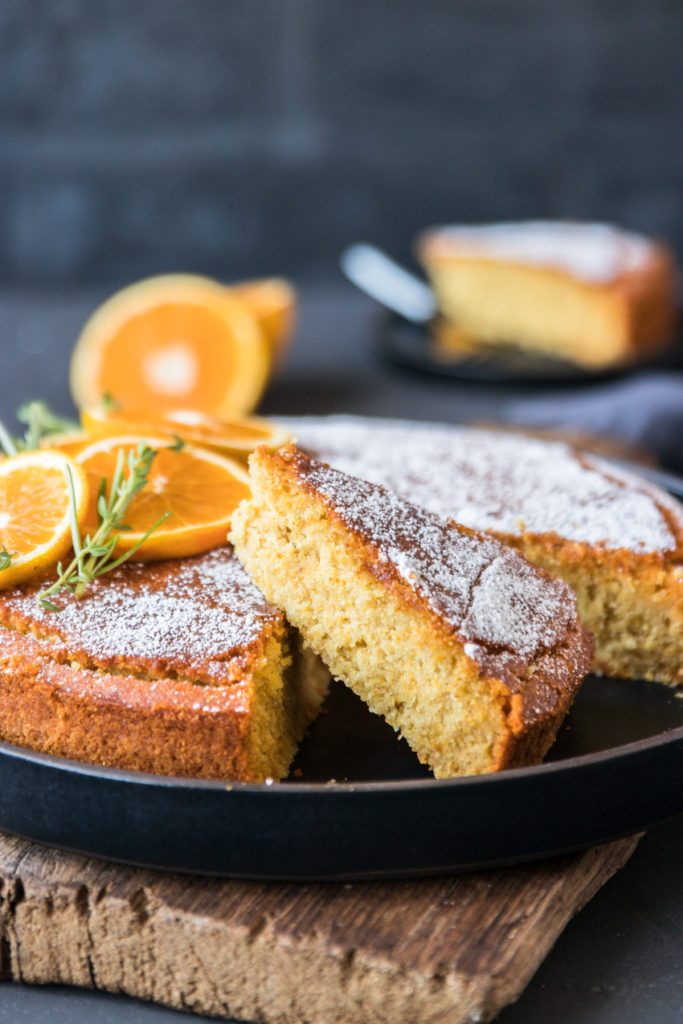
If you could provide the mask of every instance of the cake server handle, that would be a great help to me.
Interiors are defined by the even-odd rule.
[[[368,243],[356,243],[344,249],[340,256],[340,266],[346,277],[362,291],[392,311],[417,324],[425,324],[436,315],[436,306],[433,294],[428,285],[397,263],[380,249]]]

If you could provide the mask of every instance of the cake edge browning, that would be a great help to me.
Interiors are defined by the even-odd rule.
[[[163,775],[242,781],[261,781],[285,777],[305,730],[319,710],[330,677],[310,651],[303,650],[298,636],[274,607],[259,615],[244,644],[227,647],[222,660],[207,662],[202,673],[190,658],[184,671],[178,656],[182,641],[166,672],[160,658],[133,656],[122,649],[119,658],[87,650],[66,635],[53,633],[59,612],[47,619],[12,612],[13,597],[18,595],[25,607],[34,601],[33,589],[0,592],[0,739],[18,746],[87,763]],[[149,581],[163,588],[164,564],[151,569],[133,564],[120,571],[122,581]],[[191,564],[202,566],[210,556],[202,556]],[[217,598],[230,607],[230,596],[221,595]],[[165,563],[173,577],[176,561]],[[108,579],[106,586],[117,588],[117,579]],[[228,550],[221,558],[236,559]]]
[[[279,605],[332,670],[405,736],[422,761],[428,762],[438,776],[493,771],[539,762],[551,744],[590,664],[591,639],[576,617],[555,649],[538,651],[526,660],[493,650],[474,649],[425,600],[378,551],[370,538],[343,521],[332,503],[309,480],[310,459],[291,445],[274,452],[261,448],[251,458],[253,498],[242,505],[234,517],[232,538],[238,555],[271,601]],[[400,680],[401,665],[397,664],[395,685],[402,693],[394,700],[388,694],[377,695],[362,679],[368,671],[366,654],[367,637],[350,634],[340,641],[348,614],[341,595],[344,558],[349,562],[348,572],[358,574],[358,588],[369,594],[364,616],[372,617],[374,607],[383,606],[378,619],[391,622],[398,632],[411,632],[430,653],[445,689],[455,686],[456,678],[465,678],[498,720],[495,740],[491,740],[487,763],[460,769],[446,749],[448,736],[438,736],[439,712],[435,710],[432,736],[419,738],[404,708],[415,708],[411,687],[422,691],[419,701],[427,705],[425,680]],[[325,630],[310,626],[317,610],[302,613],[291,601],[292,590],[312,568],[296,564],[296,559],[284,569],[287,513],[268,474],[279,475],[279,482],[288,492],[285,503],[298,491],[302,506],[292,511],[292,521],[304,531],[305,506],[312,511],[305,525],[310,538],[316,519],[323,520],[340,556],[334,569],[335,600],[339,602],[337,636],[324,637]],[[552,586],[569,589],[488,536],[451,524],[449,529],[497,546]],[[272,536],[280,524],[281,530],[278,546],[281,584],[263,568],[267,558],[258,538]],[[447,704],[460,699],[454,693],[444,698],[432,692],[431,701]],[[452,677],[442,668],[445,659],[452,667]],[[383,670],[391,674],[391,654]]]
[[[0,737],[5,742],[38,752],[100,766],[164,775],[243,782],[255,782],[285,777],[305,730],[317,713],[326,689],[318,660],[309,650],[298,654],[296,672],[291,665],[283,672],[285,691],[282,711],[269,704],[266,689],[273,665],[266,654],[261,665],[233,686],[210,686],[175,678],[117,675],[53,660],[40,641],[32,636],[0,629]],[[265,733],[269,738],[265,745],[256,741]]]

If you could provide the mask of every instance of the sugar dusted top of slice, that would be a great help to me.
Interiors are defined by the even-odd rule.
[[[533,567],[522,555],[491,537],[450,524],[382,487],[350,476],[302,455],[294,449],[285,449],[302,484],[323,499],[330,512],[373,549],[376,557],[373,570],[378,578],[395,573],[466,643],[465,653],[503,675],[506,668],[518,673],[530,660],[560,645],[577,622],[575,593],[565,584]]]
[[[455,225],[434,229],[428,235],[435,254],[442,249],[445,255],[452,246],[453,254],[477,256],[505,261],[558,268],[588,282],[603,283],[613,281],[622,274],[641,268],[652,258],[654,247],[645,237],[601,223],[558,221],[525,221],[466,226]]]
[[[683,523],[680,506],[663,492],[596,459],[580,456],[566,444],[536,440],[513,434],[463,427],[339,416],[285,421],[302,448],[334,467],[361,478],[384,485],[405,498],[441,516],[448,517],[471,528],[513,536],[552,533],[566,539],[614,550],[625,548],[639,553],[676,551],[677,541],[664,509],[676,522]]]
[[[167,673],[189,680],[226,684],[239,680],[243,664],[258,646],[265,630],[282,621],[282,615],[257,591],[229,546],[195,558],[145,564],[127,563],[93,583],[80,600],[60,596],[61,612],[44,611],[36,605],[36,587],[0,592],[0,624],[30,632],[48,642],[55,658],[71,658],[85,665],[152,675]]]

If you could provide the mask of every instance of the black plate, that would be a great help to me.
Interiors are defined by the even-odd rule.
[[[0,829],[61,848],[120,861],[177,871],[265,879],[346,879],[428,875],[493,866],[554,855],[641,830],[683,812],[683,691],[650,682],[587,677],[544,765],[481,776],[436,781],[393,730],[341,684],[334,682],[324,708],[302,743],[289,780],[274,784],[232,783],[158,776],[88,765],[0,743]],[[681,495],[681,480],[648,468],[643,475]]]
[[[600,371],[588,371],[561,359],[518,349],[512,346],[486,346],[473,353],[465,353],[460,359],[441,359],[434,347],[433,338],[428,326],[415,324],[394,313],[383,312],[379,319],[376,337],[378,352],[383,359],[407,369],[454,378],[501,384],[523,383],[544,385],[553,384],[577,384],[613,378],[644,369],[671,369],[683,366],[683,329],[679,329],[673,347],[656,358],[633,366]]]
[[[181,871],[255,878],[330,878],[389,877],[451,872],[547,856],[645,828],[683,810],[683,702],[672,689],[655,684],[588,677],[547,764],[494,775],[435,781],[380,717],[373,716],[352,693],[336,683],[328,699],[328,714],[320,716],[302,745],[292,781],[272,785],[224,783],[162,777],[86,765],[0,744],[0,829],[56,846],[116,860]]]

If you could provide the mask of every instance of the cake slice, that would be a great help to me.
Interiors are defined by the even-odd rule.
[[[591,636],[578,623],[575,598],[569,587],[532,566],[523,556],[486,535],[444,521],[380,487],[333,470],[290,445],[273,452],[261,447],[250,458],[253,497],[234,513],[231,538],[240,559],[268,599],[281,608],[331,670],[405,737],[417,754],[440,777],[487,772],[539,762],[551,744],[591,661]]]
[[[36,750],[97,764],[161,774],[254,781],[285,776],[306,726],[317,712],[330,676],[311,651],[306,651],[280,611],[268,603],[253,585],[229,546],[195,558],[143,564],[128,563],[93,582],[81,600],[60,596],[61,612],[43,611],[35,602],[43,583],[0,592],[0,739]]]
[[[594,370],[630,363],[651,355],[673,340],[676,315],[675,262],[669,249],[646,238],[605,224],[558,221],[529,221],[472,226],[456,225],[428,229],[418,241],[418,253],[428,273],[445,325],[437,334],[445,355],[453,338],[455,351],[460,351],[463,335],[471,343],[510,343],[527,350],[554,355]]]
[[[663,490],[602,460],[579,453],[565,444],[477,428],[353,417],[313,417],[285,421],[304,450],[343,471],[388,487],[405,499],[472,528],[485,531],[522,551],[532,562],[569,583],[577,595],[580,620],[595,637],[594,671],[609,675],[653,680],[675,685],[683,683],[683,507]]]

